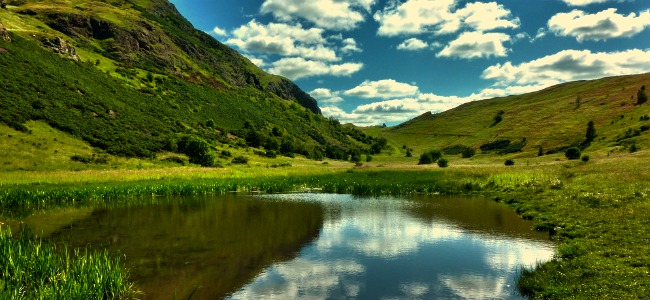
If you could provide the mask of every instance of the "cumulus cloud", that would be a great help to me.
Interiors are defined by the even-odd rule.
[[[507,56],[508,51],[502,43],[512,40],[508,34],[498,33],[466,32],[459,36],[456,40],[452,41],[436,55],[439,57],[455,57],[467,59],[478,58],[485,58],[493,56],[498,57]]]
[[[309,60],[299,57],[294,57],[290,58],[283,58],[277,61],[273,62],[268,70],[269,72],[286,77],[292,80],[316,76],[329,75],[338,77],[343,76],[349,76],[357,72],[362,69],[363,65],[362,63],[353,63],[329,64],[321,61]]]
[[[227,31],[218,27],[219,26],[215,26],[212,31],[212,33],[218,36],[227,36]]]
[[[324,88],[318,88],[308,93],[317,100],[318,100],[319,104],[333,104],[341,102],[344,100],[340,95],[340,91],[331,91],[330,89]]]
[[[447,34],[457,32],[463,28],[479,31],[492,30],[502,28],[518,28],[520,22],[518,18],[513,18],[511,12],[502,5],[492,2],[486,3],[478,2],[468,3],[463,9],[456,9],[457,0],[411,0],[401,3],[395,2],[387,6],[383,11],[379,11],[374,14],[374,18],[380,25],[377,33],[382,36],[393,36],[409,34],[419,34],[429,32],[437,34]]]
[[[600,3],[604,3],[609,1],[611,0],[563,0],[565,3],[571,6],[584,6],[592,4]]]
[[[416,51],[428,48],[429,44],[428,43],[417,38],[411,38],[406,40],[397,46],[398,51],[399,50]]]
[[[365,81],[355,88],[345,91],[344,94],[350,96],[354,96],[364,98],[379,98],[383,99],[399,97],[405,97],[415,95],[418,91],[418,87],[405,83],[401,83],[391,79],[384,79],[386,80],[372,81]]]
[[[559,36],[568,36],[575,37],[578,41],[591,40],[605,40],[613,38],[626,37],[630,37],[638,34],[650,25],[650,9],[638,14],[632,13],[626,16],[617,13],[617,8],[611,8],[594,14],[589,14],[580,10],[574,10],[568,13],[559,13],[555,15],[549,20],[548,26],[550,30]]]
[[[347,53],[358,52],[362,52],[362,51],[358,46],[356,40],[355,40],[352,38],[347,38],[342,40],[343,46],[341,49],[342,52]]]
[[[588,50],[565,50],[532,61],[514,65],[510,62],[502,64],[497,64],[487,68],[482,75],[482,79],[495,80],[497,85],[503,86],[514,85],[526,86],[533,85],[547,86],[564,82],[600,78],[608,76],[642,73],[650,71],[650,50],[633,49],[619,52],[599,52],[595,53]]]
[[[235,46],[245,52],[254,52],[279,55],[284,56],[299,56],[312,59],[331,61],[336,61],[340,59],[334,50],[326,46],[326,40],[323,36],[324,29],[315,28],[305,29],[300,25],[292,25],[277,23],[272,23],[265,25],[253,20],[247,24],[240,27],[232,32],[233,37],[227,40],[226,43]]]
[[[271,14],[279,20],[287,22],[302,19],[306,20],[316,25],[317,27],[334,30],[352,30],[365,20],[365,13],[368,12],[376,0],[315,0],[308,1],[298,0],[265,0],[260,9],[261,13],[266,14]]]

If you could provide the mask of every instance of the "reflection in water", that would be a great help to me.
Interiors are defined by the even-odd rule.
[[[292,259],[301,247],[317,237],[323,221],[323,212],[317,203],[259,201],[250,197],[223,196],[219,197],[192,197],[165,199],[157,199],[154,205],[136,205],[125,207],[97,208],[86,218],[74,222],[53,233],[49,238],[56,241],[65,240],[73,247],[107,248],[114,253],[122,253],[122,263],[128,267],[138,287],[144,291],[143,299],[187,299],[191,293],[193,299],[213,299],[223,297],[239,288],[273,262]]]
[[[530,230],[530,223],[525,222],[507,208],[495,203],[481,199],[446,198],[442,197],[422,199],[360,198],[344,195],[299,194],[295,195],[264,195],[264,199],[320,203],[327,212],[320,238],[303,248],[296,259],[273,265],[231,297],[237,299],[343,298],[397,299],[410,298],[517,299],[514,284],[517,269],[523,265],[531,265],[551,259],[553,252],[552,244]]]

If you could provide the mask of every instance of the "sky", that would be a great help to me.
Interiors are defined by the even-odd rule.
[[[324,115],[361,126],[398,124],[429,111],[435,113],[450,109],[466,102],[536,91],[562,82],[650,72],[650,0],[644,0],[403,0],[171,0],[181,14],[197,28],[208,33],[221,42],[235,49],[267,72],[289,78],[316,99]]]

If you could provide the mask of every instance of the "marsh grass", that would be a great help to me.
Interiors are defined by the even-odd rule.
[[[66,247],[60,248],[43,242],[24,231],[17,237],[13,237],[10,230],[6,227],[0,229],[0,298],[5,299],[127,299],[135,296],[139,293],[129,281],[128,273],[120,265],[119,258],[111,258],[107,252],[92,252],[76,250],[71,254]]]

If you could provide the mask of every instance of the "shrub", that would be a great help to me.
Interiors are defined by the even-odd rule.
[[[178,150],[182,153],[186,154],[189,158],[189,163],[197,164],[208,167],[214,165],[215,157],[214,153],[212,152],[210,144],[206,141],[199,137],[193,136],[184,136],[178,143]]]
[[[588,162],[590,159],[591,158],[587,155],[583,155],[581,159],[583,162]]]
[[[587,126],[586,137],[585,143],[588,144],[592,142],[595,138],[596,137],[596,133],[593,121],[589,121]]]
[[[235,164],[247,164],[249,160],[247,157],[241,155],[236,157],[235,156],[232,160],[232,163]]]
[[[581,155],[581,152],[579,148],[575,147],[570,147],[572,148],[567,149],[565,153],[565,156],[570,160],[580,159]]]
[[[443,157],[444,158],[440,158],[437,163],[439,167],[444,168],[448,167],[449,163],[448,159],[447,159]]]
[[[544,154],[543,147],[541,146],[539,146],[538,150],[538,154],[536,155],[540,156],[543,156]]]
[[[469,147],[466,148],[461,152],[462,158],[470,158],[474,156],[476,152],[473,148]]]
[[[87,164],[91,162],[92,161],[92,157],[81,155],[76,154],[72,156],[71,155],[71,160]]]
[[[646,92],[645,94],[645,90],[646,88],[644,84],[639,90],[637,93],[637,105],[640,105],[646,102],[647,102],[648,98]]]
[[[442,152],[438,150],[431,150],[422,154],[420,157],[418,164],[431,164],[435,162],[442,157]]]
[[[636,144],[632,144],[629,148],[629,152],[632,153],[637,152],[639,149],[637,145]]]
[[[371,162],[373,158],[371,155],[367,155],[366,158],[366,162]]]
[[[507,159],[504,164],[506,165],[504,166],[511,166],[515,164],[514,160],[512,159]]]
[[[411,149],[407,149],[406,152],[406,157],[412,157],[412,153]]]

